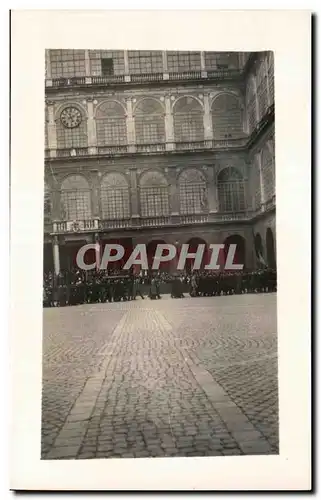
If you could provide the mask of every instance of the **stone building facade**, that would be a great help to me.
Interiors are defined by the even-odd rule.
[[[72,266],[78,249],[85,243],[98,243],[102,251],[105,242],[121,242],[129,250],[138,243],[146,243],[151,252],[157,242],[180,244],[189,242],[192,248],[199,242],[237,244],[237,259],[248,268],[256,268],[262,260],[275,267],[275,177],[274,132],[274,69],[272,52],[249,53],[73,50],[48,50],[46,54],[45,105],[45,191],[44,268],[57,271]]]

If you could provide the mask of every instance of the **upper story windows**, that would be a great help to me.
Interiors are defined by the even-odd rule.
[[[50,57],[51,75],[52,78],[57,78],[61,77],[70,78],[74,77],[85,76],[85,50],[49,50]]]
[[[88,53],[90,64],[89,66],[90,70],[89,72],[91,76],[112,76],[123,75],[125,72],[124,55],[124,51],[93,50],[89,50]]]
[[[246,53],[232,52],[169,51],[159,51],[131,50],[127,51],[119,50],[64,50],[48,50],[46,60],[46,79],[69,78],[87,76],[117,76],[160,73],[182,73],[218,70],[238,70],[244,66],[246,59]]]
[[[189,52],[169,51],[167,54],[167,64],[169,72],[180,72],[197,71],[201,70],[201,52]]]
[[[240,65],[239,56],[239,52],[205,52],[205,65],[206,69],[210,70],[221,69],[238,69]]]
[[[163,73],[163,66],[162,51],[128,51],[128,56],[129,74],[159,73]]]

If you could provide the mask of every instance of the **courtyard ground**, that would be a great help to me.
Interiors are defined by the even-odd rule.
[[[276,294],[250,294],[207,298],[171,299],[168,295],[157,301],[145,300],[44,309],[43,354],[42,434],[42,459],[54,459],[126,457],[210,456],[278,453],[278,403]]]

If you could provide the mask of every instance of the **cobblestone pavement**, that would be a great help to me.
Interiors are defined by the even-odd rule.
[[[276,294],[261,294],[203,298],[171,299],[165,295],[160,301],[140,300],[126,303],[98,304],[44,310],[42,424],[42,458],[49,459],[127,457],[210,456],[278,453],[278,416]]]

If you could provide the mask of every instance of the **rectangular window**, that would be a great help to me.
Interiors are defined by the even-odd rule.
[[[200,52],[180,52],[168,51],[167,56],[168,72],[180,72],[197,71],[201,71],[201,56]]]
[[[91,75],[95,76],[124,75],[125,71],[124,62],[124,51],[93,50],[89,50],[90,66]],[[112,66],[113,69],[112,73],[104,73],[103,66],[103,61],[112,59]],[[111,63],[106,63],[107,65]],[[108,71],[108,68],[105,69]]]
[[[134,74],[163,73],[163,68],[162,51],[128,51],[129,73]]]
[[[68,78],[85,76],[85,50],[51,50],[49,51],[51,66],[51,70],[52,78],[61,78],[59,77]]]
[[[104,58],[102,59],[101,60],[101,64],[102,76],[109,76],[114,75],[114,71],[113,60],[112,58]]]
[[[239,66],[239,52],[205,52],[205,70],[228,69],[237,69]]]

